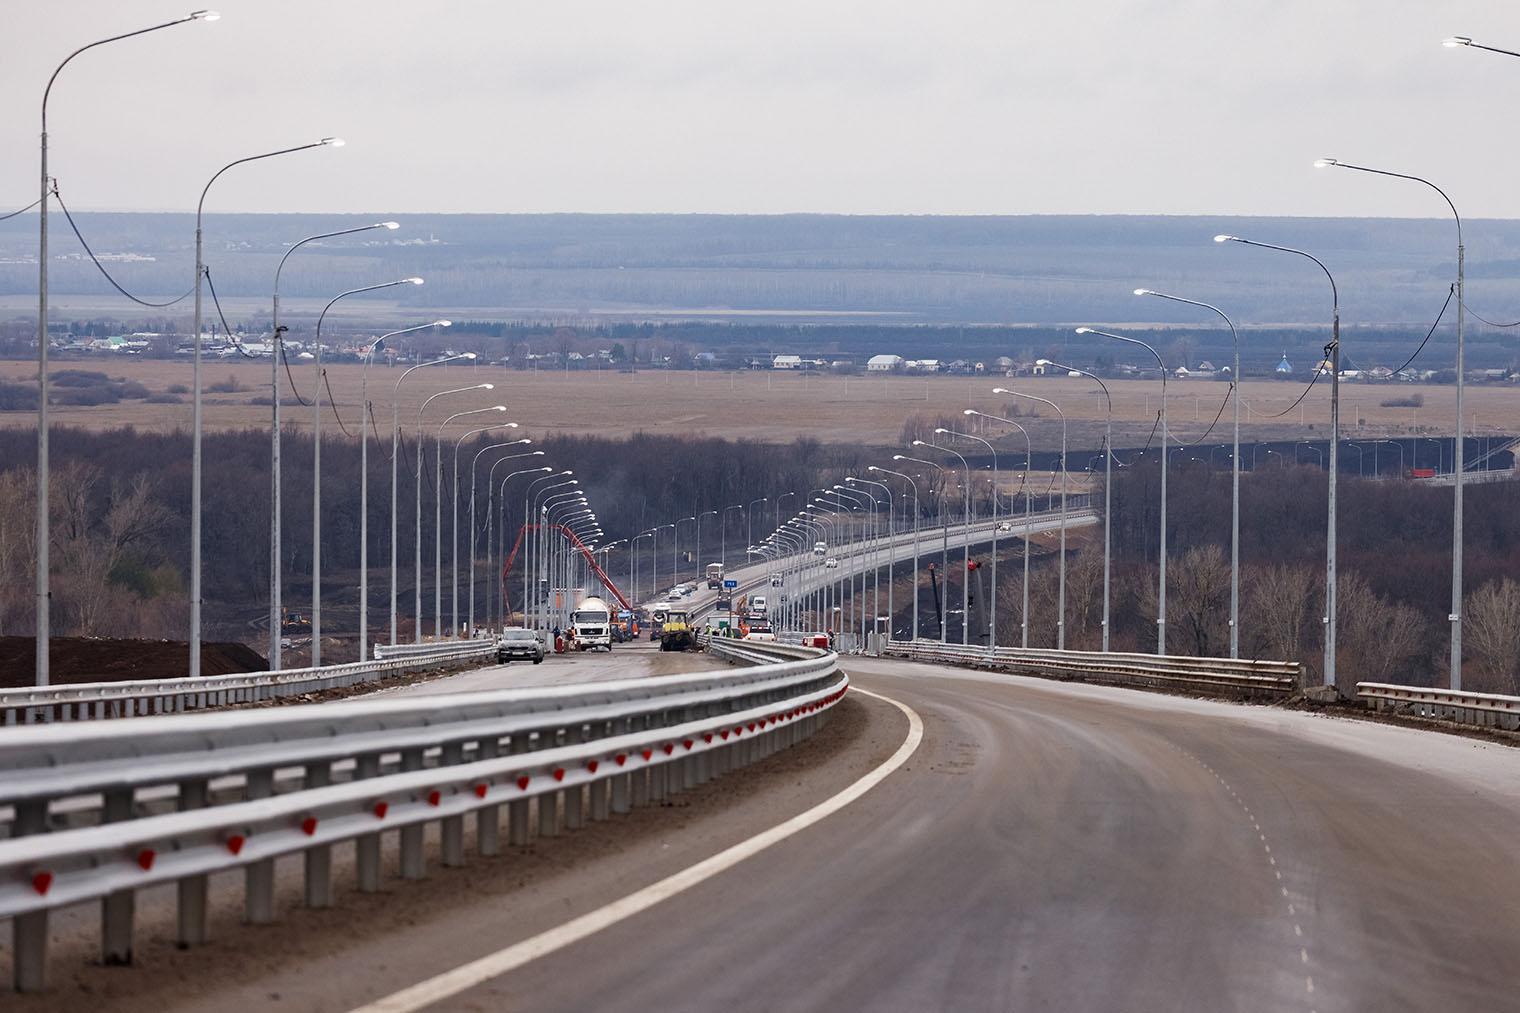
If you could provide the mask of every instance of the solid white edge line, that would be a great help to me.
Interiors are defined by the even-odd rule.
[[[448,998],[594,934],[697,885],[826,818],[856,800],[904,764],[918,748],[924,734],[921,718],[904,703],[851,685],[850,691],[888,702],[902,711],[909,721],[908,735],[891,757],[838,794],[776,826],[647,887],[557,927],[355,1009],[350,1013],[410,1013]]]

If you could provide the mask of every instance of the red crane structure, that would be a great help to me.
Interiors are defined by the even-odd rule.
[[[544,526],[548,530],[561,532],[574,547],[580,551],[585,558],[592,573],[601,584],[619,603],[624,610],[631,610],[633,606],[601,567],[597,563],[591,549],[584,545],[573,531],[562,525],[555,524]],[[507,576],[512,566],[518,551],[529,531],[537,530],[541,525],[522,525],[509,557],[503,567],[500,577],[502,587],[503,601],[507,601]]]

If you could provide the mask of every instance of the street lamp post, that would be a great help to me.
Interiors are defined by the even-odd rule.
[[[35,542],[36,564],[35,685],[44,686],[50,682],[49,660],[50,620],[49,504],[48,353],[48,262],[47,208],[49,192],[47,106],[51,88],[64,67],[81,53],[96,47],[192,21],[216,21],[220,16],[213,11],[201,10],[171,21],[98,40],[74,50],[57,66],[48,80],[41,103],[39,230],[38,394],[37,484]],[[199,674],[199,593],[193,593],[191,674]],[[41,977],[34,982],[18,960],[15,974],[18,990],[42,988]],[[192,553],[199,562],[198,522]],[[194,592],[199,590],[199,568],[193,571]],[[198,503],[198,483],[193,493]],[[200,274],[197,264],[197,294]],[[199,402],[197,398],[196,411],[199,418]]]
[[[271,443],[270,578],[269,647],[268,659],[270,671],[281,671],[283,621],[281,562],[281,522],[282,514],[281,491],[281,405],[279,372],[282,361],[282,334],[285,329],[279,322],[279,284],[285,262],[294,251],[309,242],[381,228],[393,230],[400,226],[391,220],[358,227],[310,236],[292,245],[281,258],[276,270],[273,294],[271,338],[271,400],[272,410]]]
[[[892,559],[895,530],[895,512],[893,496],[890,487],[882,482],[847,475],[845,481],[876,486],[883,490],[887,499],[889,509],[888,514],[887,564],[889,597],[887,639],[891,640],[892,619],[895,615],[893,589]],[[878,563],[874,568],[873,609],[877,609],[877,598],[879,594],[879,579],[880,567]],[[874,522],[875,500],[873,496],[873,528]],[[873,618],[872,632],[875,633],[875,622]],[[995,561],[994,563],[994,587],[995,585]]]
[[[1167,465],[1166,454],[1168,438],[1166,391],[1166,370],[1162,358],[1153,346],[1141,340],[1088,327],[1078,327],[1075,333],[1082,334],[1091,333],[1138,345],[1147,349],[1157,361],[1162,383],[1162,391],[1160,415],[1162,439],[1161,446],[1158,605],[1157,627],[1158,631],[1158,656],[1166,654],[1167,529]],[[1238,445],[1233,458],[1238,469],[1239,458]]]
[[[968,645],[970,572],[969,563],[971,479],[969,465],[964,456],[948,448],[942,447],[920,440],[913,440],[912,446],[925,446],[956,457],[962,463],[966,478],[966,487],[963,497],[963,526],[965,533],[965,543],[963,547],[963,563],[962,628],[962,646]]]
[[[393,647],[398,643],[398,498],[398,468],[400,448],[399,407],[399,392],[401,383],[413,372],[422,368],[460,359],[475,359],[475,353],[467,352],[448,356],[413,366],[404,371],[396,381],[392,402],[391,500],[390,579],[391,584],[390,621],[390,642]],[[420,643],[420,621],[417,625],[417,636]],[[418,491],[418,502],[420,507],[420,485]]]
[[[936,520],[942,531],[941,581],[943,581],[948,567],[948,527],[944,525],[941,509],[943,493],[936,502]],[[934,468],[941,473],[942,480],[944,468],[939,463],[895,453],[893,461],[909,461]],[[947,627],[942,608],[939,613],[940,639],[942,644],[947,642]],[[915,579],[915,597],[917,592],[916,577]],[[948,589],[946,589],[946,600],[948,597]],[[948,599],[944,605],[948,606]]]
[[[1028,431],[1019,423],[1013,420],[991,415],[972,409],[965,409],[962,414],[974,415],[1013,426],[1021,432],[1026,442],[1026,452],[1024,478],[1021,482],[1021,490],[1025,504],[1025,514],[1023,574],[1021,625],[1021,647],[1027,649],[1029,625],[1028,620],[1030,545],[1030,539],[1032,526],[1031,511],[1031,498],[1025,487],[1029,470],[1032,464],[1032,443]]]
[[[1234,425],[1232,471],[1231,598],[1229,623],[1231,660],[1238,658],[1239,615],[1239,447],[1241,382],[1238,334],[1232,320],[1223,311],[1208,303],[1142,288],[1134,290],[1136,295],[1147,295],[1208,309],[1224,320],[1231,331],[1234,351],[1234,360],[1232,376],[1234,415]]]
[[[720,511],[714,510],[695,512],[696,525],[695,530],[695,544],[694,553],[696,557],[695,563],[696,571],[696,579],[701,580],[705,574],[704,565],[702,561],[702,545],[700,537],[700,524],[702,516],[711,515],[718,515]]]
[[[480,450],[472,461],[470,471],[471,480],[470,511],[468,624],[472,637],[475,630],[475,590],[477,574],[477,537],[480,532],[476,518],[476,475],[480,459],[488,451],[529,444],[532,440],[525,438],[519,440],[490,445]],[[544,451],[538,450],[520,454],[507,455],[493,462],[488,472],[486,487],[487,500],[486,509],[486,552],[488,568],[491,560],[492,502],[494,468],[504,461],[544,455]],[[488,590],[484,610],[488,625],[491,619],[490,597]]]
[[[210,188],[220,176],[234,166],[317,147],[343,145],[339,138],[324,138],[319,141],[239,159],[225,165],[214,174],[204,187],[197,206],[196,221],[194,303],[191,516],[191,578],[190,601],[191,615],[189,676],[196,679],[200,673],[202,592],[202,531],[202,398],[201,365],[202,353],[201,292],[204,269],[202,254],[202,224],[204,204]],[[272,391],[273,399],[278,400],[277,393]]]
[[[1060,562],[1058,580],[1058,597],[1057,650],[1064,650],[1065,636],[1065,609],[1067,509],[1068,478],[1067,453],[1067,422],[1063,411],[1053,402],[1044,398],[999,387],[993,389],[993,393],[1005,394],[1037,401],[1048,405],[1057,412],[1062,424],[1061,456],[1060,539]]]
[[[768,501],[768,497],[762,497],[758,499],[750,502],[746,511],[746,546],[754,545],[753,528],[754,510],[757,505]],[[792,495],[790,492],[782,495]]]
[[[367,395],[367,373],[376,350],[386,339],[401,334],[441,326],[451,326],[451,321],[442,320],[383,334],[372,343],[366,354],[361,372],[361,410],[360,431],[361,454],[360,483],[361,487],[360,532],[359,630],[360,661],[366,660],[368,629],[367,605],[368,589],[367,548],[367,478],[368,474],[367,461],[368,425],[372,420],[372,407]],[[279,399],[276,386],[273,400],[277,403]],[[391,597],[394,604],[394,584]]]
[[[439,426],[435,439],[435,562],[434,575],[435,619],[435,637],[440,636],[442,611],[441,521],[442,484],[442,433],[444,428],[458,418],[490,411],[504,412],[508,409],[503,405],[495,405],[456,413],[445,419]],[[452,480],[453,553],[457,555],[457,498],[458,490],[457,457],[460,445],[456,444]],[[457,639],[457,594],[456,596],[450,639]],[[505,423],[500,426],[486,427],[478,431],[485,431],[493,428],[516,427],[515,423]],[[457,583],[457,567],[454,575]]]
[[[1456,413],[1453,467],[1453,534],[1451,610],[1448,616],[1451,630],[1449,689],[1460,692],[1462,679],[1462,647],[1461,628],[1463,553],[1464,391],[1465,354],[1464,347],[1464,248],[1460,215],[1446,192],[1430,181],[1420,177],[1346,163],[1332,158],[1315,161],[1315,168],[1338,167],[1417,182],[1435,190],[1447,204],[1454,217],[1457,235],[1457,272],[1456,293],[1457,299],[1455,376],[1455,405]]]
[[[358,288],[341,293],[328,302],[318,318],[315,331],[313,408],[314,412],[313,447],[313,509],[311,643],[311,667],[319,667],[321,663],[321,442],[322,391],[325,376],[321,358],[321,327],[327,313],[336,302],[348,296],[406,284],[419,285],[423,283],[421,278],[412,277],[390,282]],[[197,315],[196,349],[200,346],[199,324]],[[361,658],[365,632],[361,630]]]
[[[1111,545],[1111,483],[1113,452],[1112,447],[1112,404],[1110,392],[1102,379],[1092,372],[1055,363],[1056,368],[1065,369],[1070,374],[1078,374],[1086,376],[1098,383],[1105,397],[1106,411],[1106,426],[1104,447],[1105,473],[1104,581],[1104,599],[1102,629],[1102,651],[1109,652],[1110,621]]]
[[[916,640],[920,633],[919,625],[917,585],[919,570],[919,503],[916,482],[906,474],[872,465],[867,470],[893,475],[907,481],[913,491],[914,509],[914,530],[913,599],[912,603],[913,617],[913,634],[910,640]],[[893,611],[890,604],[892,591],[889,580],[889,611]],[[891,632],[889,628],[889,640]]]
[[[470,431],[457,440],[454,454],[452,480],[453,487],[452,494],[451,545],[452,621],[455,639],[459,639],[459,577],[457,528],[459,511],[457,501],[460,484],[458,457],[463,442],[470,437],[503,428],[518,428],[517,423],[503,423],[496,425],[478,428]],[[473,609],[475,522],[475,465],[485,451],[496,447],[531,444],[531,440],[525,438],[507,443],[490,445],[478,451],[471,463],[470,508],[469,516],[470,530],[469,548],[471,588],[469,597],[471,605],[467,621],[470,634],[474,632]]]
[[[935,429],[935,434],[944,434],[963,439],[974,440],[986,446],[993,458],[992,513],[993,525],[992,544],[991,589],[989,597],[989,647],[996,648],[996,602],[997,580],[998,538],[998,493],[1000,473],[996,451],[990,442],[980,437],[941,427]],[[966,578],[969,587],[969,569]]]
[[[694,515],[679,519],[671,525],[673,531],[672,560],[672,585],[676,586],[678,582],[677,578],[678,570],[679,546],[679,523],[698,520]]]
[[[439,397],[475,390],[490,390],[495,388],[490,382],[437,392],[426,399],[418,408],[416,432],[416,454],[414,482],[415,489],[414,528],[414,642],[422,643],[422,599],[421,592],[423,576],[421,544],[422,540],[421,523],[422,512],[421,494],[425,456],[423,416],[428,406]],[[441,496],[441,490],[435,490],[435,496]],[[435,638],[439,632],[435,626]]]
[[[726,576],[727,573],[726,544],[726,513],[731,510],[743,510],[743,504],[736,504],[723,508],[723,515],[720,519],[720,559]]]
[[[515,471],[506,475],[498,486],[495,480],[495,467],[503,461],[493,462],[488,474],[488,564],[495,587],[498,607],[495,615],[498,629],[510,625],[510,610],[507,603],[506,586],[506,520],[507,502],[505,496],[506,485],[511,479],[520,475],[554,471],[551,466],[543,466]],[[495,558],[501,562],[499,567],[492,565],[491,547],[493,522],[498,530],[495,534],[496,554]],[[494,491],[500,506],[496,509],[490,509],[490,495]],[[489,595],[486,608],[489,614]]]
[[[1328,469],[1328,489],[1325,610],[1323,619],[1326,631],[1323,661],[1323,685],[1334,685],[1337,635],[1337,530],[1340,360],[1338,290],[1333,277],[1324,263],[1305,251],[1223,234],[1214,236],[1215,242],[1233,242],[1291,253],[1311,260],[1322,270],[1330,284],[1332,292],[1332,333],[1328,356],[1331,364],[1331,400]]]
[[[536,509],[539,498],[551,490],[568,486],[578,485],[578,480],[570,479],[574,471],[567,469],[559,472],[547,474],[529,483],[524,493],[523,530],[523,592],[524,626],[528,625],[531,573],[530,562],[538,564],[538,530],[536,524]],[[555,477],[566,480],[553,483],[535,491],[534,487]],[[538,613],[536,609],[531,629],[538,629]],[[533,593],[532,600],[537,602],[537,594]],[[535,522],[530,533],[529,522]]]

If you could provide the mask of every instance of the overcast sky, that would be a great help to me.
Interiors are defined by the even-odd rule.
[[[204,0],[222,13],[219,22],[185,24],[82,53],[61,74],[49,100],[50,168],[71,208],[192,211],[209,176],[231,160],[336,134],[349,143],[236,168],[216,183],[208,211],[317,212],[1127,213],[1442,217],[1446,207],[1424,186],[1310,165],[1320,155],[1429,178],[1448,192],[1465,218],[1520,217],[1519,148],[1513,113],[1520,98],[1520,59],[1439,44],[1449,34],[1520,51],[1520,4],[1512,0],[961,0],[692,0],[508,2],[504,0]],[[188,14],[172,0],[9,0],[0,75],[0,202],[11,210],[37,197],[40,100],[52,69],[79,45]]]

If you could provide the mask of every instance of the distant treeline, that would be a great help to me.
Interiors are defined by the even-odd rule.
[[[187,435],[57,429],[52,440],[53,623],[58,634],[184,637],[187,619],[190,453]],[[501,464],[496,483],[513,470],[540,466],[573,471],[611,543],[664,524],[657,548],[662,584],[677,556],[668,525],[679,524],[679,566],[688,579],[726,548],[731,563],[816,494],[877,462],[863,450],[802,439],[788,445],[637,434],[627,439],[552,437],[534,445],[546,454]],[[1341,476],[1339,680],[1346,689],[1360,679],[1430,684],[1443,677],[1448,642],[1451,490],[1398,480],[1367,481]],[[1245,474],[1241,480],[1242,655],[1300,660],[1315,674],[1321,661],[1326,477],[1318,468],[1286,467]],[[269,443],[267,433],[249,431],[205,436],[204,573],[208,634],[248,638],[247,620],[268,604]],[[1168,501],[1169,652],[1220,656],[1228,652],[1230,482],[1228,472],[1175,462]],[[1520,653],[1520,542],[1520,485],[1500,481],[1467,489],[1464,632],[1471,687],[1514,693]],[[1159,467],[1141,462],[1116,473],[1113,494],[1113,648],[1155,650]],[[33,626],[34,435],[7,429],[0,441],[0,634],[26,634]],[[323,442],[324,602],[353,602],[359,558],[358,446],[340,438]],[[295,433],[285,439],[283,565],[288,604],[303,610],[310,597],[312,441]],[[1094,648],[1101,638],[1101,537],[1090,536],[1068,563],[1067,647]],[[368,522],[372,610],[388,591],[390,462],[371,447]],[[1045,554],[1032,583],[1031,644],[1055,645],[1056,561]],[[403,602],[410,601],[416,447],[404,445],[398,501]],[[963,491],[949,469],[920,477],[917,502],[924,519],[961,518]],[[1000,643],[1017,643],[1022,573],[1005,558],[1000,573]],[[495,501],[510,545],[522,524],[527,476],[518,476]],[[477,552],[484,560],[489,465],[507,451],[485,451],[475,488]],[[471,543],[469,465],[485,442],[464,444],[459,492],[462,555]],[[422,543],[435,540],[432,446],[423,473]],[[452,448],[446,448],[442,539],[449,570]],[[625,587],[631,566],[626,543],[610,553],[609,570]],[[992,507],[986,472],[975,475],[974,510],[985,517]],[[653,538],[640,539],[641,586],[649,592]],[[1053,480],[1031,489],[1033,509],[1055,505]],[[892,506],[898,520],[911,518],[911,498],[898,487]],[[1023,503],[1004,494],[999,508],[1020,513]]]

